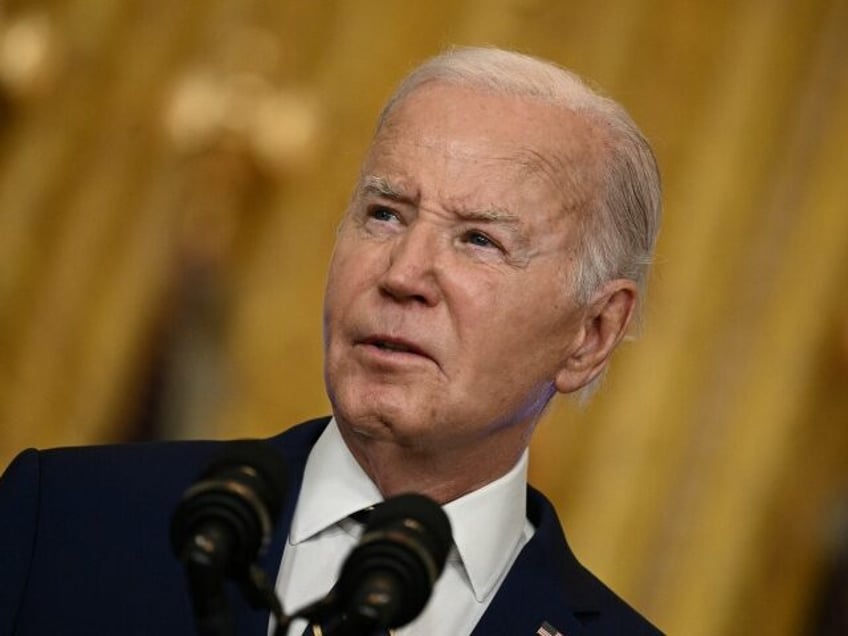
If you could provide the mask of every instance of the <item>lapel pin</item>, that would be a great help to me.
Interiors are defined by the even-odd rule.
[[[536,633],[537,636],[565,636],[561,632],[547,622],[543,622],[543,623],[538,629]]]

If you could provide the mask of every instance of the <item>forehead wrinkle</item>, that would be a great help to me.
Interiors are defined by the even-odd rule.
[[[605,131],[586,115],[566,111],[567,119],[557,133],[557,138],[538,144],[528,144],[518,150],[514,159],[523,165],[528,174],[547,180],[560,195],[561,209],[567,213],[579,213],[593,209],[600,192],[605,158]]]
[[[519,155],[517,162],[524,168],[525,174],[536,177],[548,182],[559,195],[558,207],[565,213],[580,209],[588,199],[585,179],[575,172],[582,172],[574,169],[579,164],[572,158],[564,158],[557,153],[545,153],[528,147]]]

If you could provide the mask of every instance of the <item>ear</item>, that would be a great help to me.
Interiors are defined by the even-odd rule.
[[[585,308],[580,330],[575,338],[575,345],[556,377],[555,384],[557,391],[561,393],[571,393],[587,385],[602,372],[614,350],[625,334],[636,307],[638,293],[635,282],[625,279],[616,279],[605,284],[593,297]]]

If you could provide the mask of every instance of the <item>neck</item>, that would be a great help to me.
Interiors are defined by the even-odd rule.
[[[353,432],[347,427],[340,427],[340,431],[345,442],[354,457],[385,498],[409,492],[414,492],[425,495],[442,505],[480,488],[504,475],[515,466],[527,446],[529,436],[518,431],[506,437],[516,437],[509,444],[502,440],[496,445],[478,440],[460,449],[432,449],[399,445],[392,441],[378,440]]]

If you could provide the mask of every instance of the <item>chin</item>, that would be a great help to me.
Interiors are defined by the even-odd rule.
[[[381,398],[372,392],[367,394],[356,390],[346,390],[343,386],[338,392],[331,394],[331,401],[333,413],[340,427],[345,427],[349,432],[375,438],[385,437],[386,432],[392,431],[393,409],[386,408]]]
[[[342,400],[334,404],[333,411],[339,425],[351,433],[369,439],[395,442],[405,446],[419,444],[423,438],[426,428],[420,417],[421,410],[395,404],[385,400],[375,400],[361,399],[348,402]],[[353,407],[346,409],[346,404]]]

